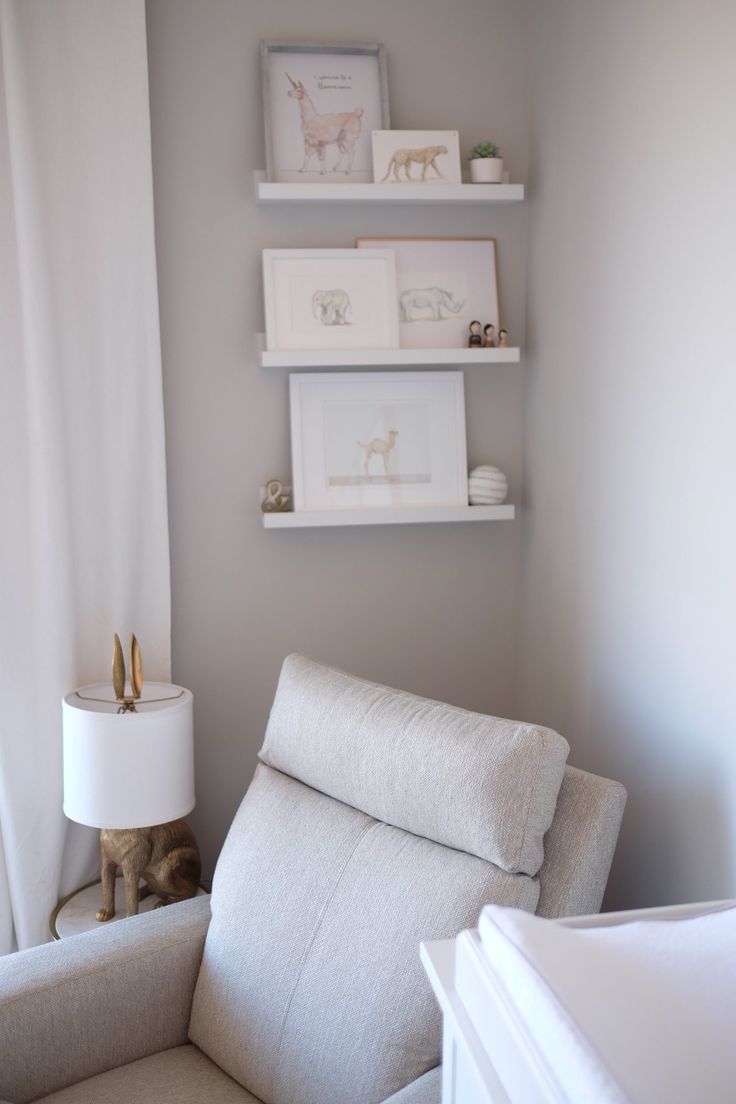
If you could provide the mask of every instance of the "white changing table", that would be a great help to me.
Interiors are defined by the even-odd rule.
[[[530,1015],[530,984],[534,985],[535,967],[546,973],[545,986],[556,963],[554,943],[558,933],[539,928],[543,936],[553,935],[545,969],[543,939],[539,962],[520,949],[521,972],[528,966],[531,979],[521,978],[516,988],[509,973],[495,969],[478,929],[463,932],[455,939],[422,944],[420,956],[444,1015],[442,1104],[570,1104],[584,1098],[620,1102],[642,1100],[637,1091],[637,1056],[626,1052],[626,1039],[615,1038],[611,1055],[605,1053],[607,998],[599,988],[588,1007],[599,1008],[602,1025],[575,1020],[575,988],[584,991],[585,971],[574,983],[572,996],[563,994],[545,1028],[545,1014]],[[570,928],[602,929],[644,921],[667,921],[709,917],[729,909],[734,916],[720,920],[722,930],[726,919],[736,937],[736,900],[605,914],[551,921],[517,915],[521,928],[552,924]],[[735,1059],[723,1053],[723,1071],[714,1070],[711,1054],[703,1073],[703,1094],[698,1096],[698,1104],[734,1098],[717,1094],[734,1092],[734,1081],[728,1082]],[[560,1064],[567,1059],[567,1071],[575,1067],[575,1029],[580,1029],[582,1059],[591,1059],[579,1079],[568,1076],[567,1087],[559,1081]],[[638,927],[627,940],[640,956],[646,937],[664,929]],[[549,1032],[557,1027],[562,1007],[562,1031],[567,1033],[568,1049],[551,1047]],[[736,940],[717,949],[732,974],[736,969]],[[677,1055],[677,1041],[658,1038],[659,1053]],[[601,1084],[596,1086],[595,1097],[589,1096],[596,1075],[595,1062],[600,1059]],[[626,949],[619,935],[613,974]],[[682,955],[678,961],[680,992],[687,967]],[[697,930],[689,924],[690,942],[698,954]],[[632,1015],[642,999],[640,992],[632,993]],[[593,953],[606,952],[605,940],[598,939]],[[557,1000],[554,979],[549,990],[552,1004]],[[683,1014],[698,1018],[698,1008],[687,1008]],[[728,989],[726,983],[713,975],[713,985]],[[491,910],[497,918],[516,910]],[[692,1068],[697,1069],[700,1055],[692,1053]],[[651,1063],[658,1059],[653,1054],[646,1073],[651,1083]],[[718,1023],[717,1014],[710,1007],[711,1023]],[[733,1009],[723,1009],[723,1016],[733,1018]],[[653,999],[663,999],[661,985]],[[511,938],[511,956],[518,949]],[[715,953],[711,938],[708,952]],[[688,1035],[679,1045],[687,1045]]]

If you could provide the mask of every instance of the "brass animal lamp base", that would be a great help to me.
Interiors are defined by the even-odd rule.
[[[100,834],[102,865],[102,907],[96,914],[97,921],[107,921],[115,915],[115,881],[117,868],[121,867],[124,877],[127,916],[137,915],[139,901],[154,892],[162,899],[156,907],[186,900],[197,895],[201,873],[201,858],[193,831],[182,818],[165,824],[135,829],[102,829]],[[144,887],[138,888],[141,877],[146,882]]]

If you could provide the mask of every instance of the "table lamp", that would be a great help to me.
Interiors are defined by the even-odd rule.
[[[64,813],[76,822],[101,829],[102,879],[102,906],[96,919],[109,920],[114,914],[114,887],[117,868],[121,866],[125,882],[127,915],[138,912],[138,900],[153,891],[167,904],[197,895],[202,864],[194,835],[182,818],[195,806],[193,750],[193,697],[190,691],[174,685],[154,682],[143,686],[140,652],[136,639],[132,637],[130,693],[126,693],[125,668],[120,642],[116,633],[113,657],[113,685],[103,683],[80,687],[63,698],[63,735]],[[139,889],[141,877],[146,885]]]

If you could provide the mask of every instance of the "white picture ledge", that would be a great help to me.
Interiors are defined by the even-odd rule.
[[[390,509],[374,509],[303,511],[284,513],[262,513],[263,527],[269,529],[281,529],[375,525],[482,522],[513,520],[515,515],[515,506],[507,504],[493,506],[461,506],[422,508],[413,507]]]
[[[421,348],[382,350],[305,350],[271,351],[265,349],[265,334],[256,334],[258,364],[263,368],[317,369],[328,368],[374,367],[457,366],[489,365],[520,362],[520,349],[516,347],[470,349],[466,348]]]
[[[523,184],[505,184],[359,183],[279,183],[267,182],[265,171],[255,171],[255,199],[260,203],[283,204],[307,203],[344,204],[356,203],[377,204],[485,205],[518,203],[524,201],[525,191]]]

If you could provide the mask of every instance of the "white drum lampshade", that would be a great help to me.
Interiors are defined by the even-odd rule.
[[[64,812],[71,820],[97,828],[139,828],[166,823],[184,816],[194,808],[193,715],[193,696],[188,690],[169,684],[147,682],[134,711],[119,712],[109,683],[86,686],[67,694],[63,700]]]

